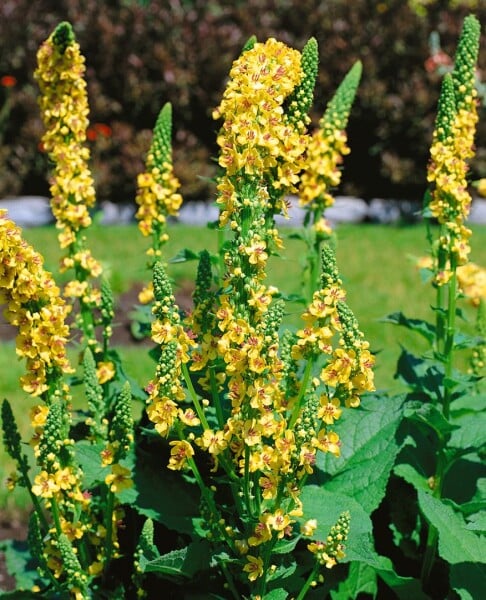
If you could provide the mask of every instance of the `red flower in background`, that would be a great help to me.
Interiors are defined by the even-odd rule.
[[[86,133],[87,138],[89,141],[93,141],[97,139],[98,135],[107,138],[111,137],[112,133],[112,129],[109,125],[102,123],[95,123],[93,126],[89,127]]]
[[[430,56],[425,62],[425,68],[428,73],[436,71],[438,67],[445,66],[452,66],[452,60],[446,53],[440,50]]]
[[[0,84],[4,87],[8,87],[6,88],[14,87],[17,83],[17,79],[13,76],[9,75],[5,75],[0,78]]]

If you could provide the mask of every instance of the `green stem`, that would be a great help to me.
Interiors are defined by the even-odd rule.
[[[107,493],[106,510],[106,519],[105,523],[106,533],[106,537],[105,556],[104,560],[105,568],[111,560],[113,547],[113,513],[114,511],[115,495],[109,488]]]
[[[239,595],[230,572],[223,560],[220,564],[221,569],[228,585],[228,588],[232,594],[232,595],[235,600],[240,600],[240,595]]]
[[[438,535],[437,529],[431,524],[429,525],[426,544],[426,548],[421,573],[421,580],[424,587],[427,583],[435,561],[437,549]],[[440,499],[442,494],[443,478],[448,466],[447,461],[441,449],[438,455],[437,467],[434,482],[435,485],[433,495],[436,498]]]
[[[250,456],[250,448],[245,445],[244,468],[244,472],[243,491],[248,514],[253,517],[253,505],[251,501],[250,482],[249,462]]]
[[[269,570],[273,547],[274,547],[278,537],[274,536],[265,546],[263,552],[263,574],[258,583],[257,593],[257,597],[261,598],[265,597],[267,581],[267,577]]]
[[[457,287],[457,267],[454,260],[451,257],[451,262],[452,276],[449,282],[448,289],[449,296],[448,301],[447,321],[446,326],[444,350],[445,358],[445,375],[446,379],[450,379],[452,375],[454,352],[454,341],[456,321]],[[443,416],[449,420],[451,396],[452,391],[449,386],[445,386],[443,405]]]
[[[32,484],[28,474],[28,464],[27,459],[24,454],[18,462],[18,466],[22,476],[24,484],[27,490],[31,499],[35,510],[44,528],[45,532],[47,532],[49,528],[49,525],[41,506],[39,499],[32,491]]]
[[[303,600],[305,596],[311,587],[313,582],[314,582],[319,570],[319,564],[317,560],[312,570],[303,586],[300,591],[298,597],[297,595],[296,600]]]
[[[53,496],[51,499],[51,510],[57,535],[61,535],[62,532],[59,509],[56,498]]]
[[[211,392],[216,412],[219,428],[223,429],[225,422],[220,399],[215,373],[214,366],[210,366],[209,368],[210,382]]]
[[[186,364],[182,364],[182,370],[183,376],[199,419],[205,430],[211,429],[206,418],[198,396],[193,385],[190,375],[189,371]]]
[[[214,516],[216,522],[220,522],[221,515],[212,496],[201,475],[193,458],[191,457],[187,457],[187,462],[199,486],[201,493]],[[233,541],[229,536],[224,527],[225,526],[221,526],[220,530],[226,542],[232,551],[236,553],[237,551]],[[184,439],[184,438],[181,434],[179,438]]]
[[[303,376],[301,385],[298,396],[295,402],[295,404],[289,423],[288,428],[291,429],[293,428],[299,416],[301,408],[301,403],[307,389],[308,383],[311,376],[314,359],[310,358],[307,363]]]

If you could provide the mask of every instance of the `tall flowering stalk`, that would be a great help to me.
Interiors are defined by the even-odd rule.
[[[59,24],[51,35],[41,46],[37,54],[38,66],[34,74],[40,89],[39,106],[46,131],[42,139],[43,148],[54,165],[50,190],[52,198],[51,205],[59,232],[60,247],[68,251],[61,264],[62,270],[73,269],[75,277],[65,286],[64,296],[80,301],[79,325],[87,342],[93,349],[97,348],[94,313],[101,305],[101,292],[93,286],[92,279],[101,276],[101,265],[95,259],[86,245],[85,231],[91,224],[90,210],[95,205],[95,192],[93,179],[88,166],[90,154],[86,144],[89,111],[85,78],[85,62],[70,23],[64,22]]]
[[[439,234],[432,247],[434,283],[437,289],[437,333],[436,352],[446,363],[446,377],[450,377],[453,365],[453,352],[456,310],[456,302],[458,291],[457,269],[468,262],[470,250],[469,239],[472,231],[464,224],[470,212],[471,200],[467,187],[468,160],[474,155],[474,137],[477,120],[477,107],[474,72],[478,54],[480,30],[479,22],[473,15],[465,19],[452,74],[445,74],[440,98],[428,173],[428,179],[432,187],[425,210],[425,216],[438,220]],[[450,393],[445,393],[443,407],[444,415],[447,419],[449,415]]]
[[[341,416],[341,405],[358,406],[361,393],[372,389],[372,357],[345,299],[332,252],[327,249],[323,257],[322,287],[304,315],[308,327],[296,336],[279,334],[285,307],[276,288],[267,284],[267,263],[270,254],[282,244],[273,216],[286,212],[285,194],[296,190],[307,144],[307,115],[316,70],[317,46],[312,39],[301,54],[273,39],[261,44],[252,39],[231,68],[229,84],[214,117],[224,119],[217,141],[221,149],[219,162],[224,171],[217,184],[221,227],[228,227],[231,236],[223,248],[223,271],[219,289],[213,289],[213,274],[209,253],[201,253],[191,314],[181,317],[163,264],[155,265],[152,339],[160,345],[160,358],[155,378],[150,382],[147,413],[157,432],[170,440],[169,469],[191,472],[200,488],[206,538],[219,550],[231,553],[232,561],[218,562],[232,595],[239,598],[239,581],[247,582],[253,598],[265,596],[275,554],[286,539],[297,539],[302,508],[301,493],[320,451],[340,455],[340,442],[332,424]],[[322,565],[330,567],[342,556],[350,519],[346,515],[339,527],[341,543],[309,542],[316,566],[298,598],[303,598]],[[210,457],[211,473],[202,468],[201,453]],[[309,524],[300,531],[312,539],[314,528]],[[229,501],[216,500],[218,494],[229,494]]]
[[[157,119],[153,134],[152,143],[146,158],[146,171],[138,176],[137,182],[138,186],[136,201],[139,206],[136,215],[139,222],[139,229],[145,237],[151,236],[151,245],[147,252],[149,259],[149,268],[152,269],[155,263],[161,259],[162,254],[161,249],[168,239],[167,226],[167,217],[176,216],[182,203],[182,197],[177,191],[181,184],[173,173],[171,136],[172,128],[172,108],[168,102],[161,110]],[[153,300],[153,289],[150,284],[141,291],[140,298],[142,304]]]
[[[340,168],[344,156],[350,152],[347,142],[346,127],[359,83],[361,78],[362,66],[360,60],[354,64],[341,83],[327,107],[307,145],[305,165],[300,177],[299,192],[299,205],[305,209],[304,225],[306,226],[307,261],[306,270],[309,282],[309,293],[311,298],[318,282],[318,269],[321,244],[331,233],[331,228],[324,216],[325,210],[335,203],[331,191],[340,184],[342,172]]]
[[[91,222],[89,211],[95,201],[93,183],[87,164],[89,153],[85,145],[88,110],[84,77],[84,61],[69,23],[61,23],[39,50],[37,76],[41,90],[40,104],[46,128],[43,145],[55,165],[51,188],[53,208],[61,246],[69,251],[63,262],[65,269],[73,267],[74,279],[64,287],[64,297],[79,298],[79,323],[87,345],[83,354],[84,380],[88,405],[78,415],[72,410],[70,390],[65,377],[73,372],[65,352],[70,330],[65,320],[72,307],[62,296],[51,275],[44,270],[42,258],[22,239],[20,230],[2,211],[0,215],[0,243],[1,251],[0,302],[7,305],[5,315],[8,321],[19,328],[16,344],[18,355],[26,360],[27,372],[21,379],[23,389],[41,400],[31,409],[32,445],[35,462],[35,477],[31,480],[29,462],[24,454],[11,407],[6,400],[1,408],[6,449],[17,465],[18,483],[28,489],[36,512],[30,523],[29,542],[42,581],[54,594],[80,599],[91,597],[107,584],[112,561],[119,556],[118,526],[122,515],[118,494],[131,485],[131,469],[125,464],[133,441],[132,395],[128,385],[104,385],[115,376],[114,362],[118,357],[108,347],[113,315],[113,298],[106,282],[97,290],[91,281],[102,271],[87,248],[84,232]],[[99,476],[94,481],[86,478],[78,442],[94,454]],[[102,346],[95,336],[95,328],[99,323],[103,328]]]
[[[428,180],[432,186],[424,212],[427,217],[435,219],[439,227],[439,236],[433,241],[431,229],[429,234],[432,244],[432,263],[433,282],[437,290],[435,341],[435,355],[444,365],[444,389],[437,392],[443,416],[449,421],[451,402],[454,396],[453,374],[456,328],[457,300],[459,293],[459,283],[458,270],[467,266],[470,249],[469,240],[471,232],[465,223],[470,211],[471,199],[467,187],[468,160],[474,155],[474,138],[477,119],[477,95],[474,74],[479,48],[480,26],[475,16],[468,16],[465,20],[456,55],[453,72],[444,77],[439,103],[428,174]],[[442,441],[437,453],[436,471],[431,484],[434,496],[440,498],[442,494],[443,480],[449,465],[446,442]],[[428,580],[437,549],[438,531],[430,524],[422,573],[424,583]]]

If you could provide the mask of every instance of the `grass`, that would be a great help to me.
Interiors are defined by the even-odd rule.
[[[337,261],[347,292],[349,304],[357,316],[361,328],[377,355],[376,379],[378,388],[399,391],[399,385],[393,376],[401,344],[416,351],[421,349],[418,340],[406,331],[379,321],[388,314],[399,310],[414,318],[431,318],[431,306],[434,301],[434,294],[430,286],[422,283],[411,258],[423,255],[428,251],[423,225],[400,227],[373,225],[341,225],[337,231]],[[148,280],[150,275],[145,265],[144,253],[149,244],[133,225],[105,227],[94,225],[88,235],[88,242],[94,256],[100,260],[116,295],[129,290],[135,283]],[[15,360],[14,343],[0,344],[1,396],[9,399],[19,422],[19,427],[24,439],[28,439],[30,425],[28,411],[33,402],[19,389],[18,380],[23,371],[23,365]],[[288,293],[299,292],[304,252],[302,242],[286,238],[283,258],[271,258],[268,282]],[[204,248],[216,253],[217,241],[215,232],[205,228],[177,225],[172,228],[170,241],[166,247],[165,256],[169,259],[186,246],[196,252]],[[43,227],[24,231],[25,238],[44,255],[46,268],[56,273],[61,252],[58,247],[54,227]],[[143,385],[153,374],[153,363],[140,348],[123,347],[121,351],[128,374]],[[486,227],[476,226],[473,230],[472,242],[473,248],[472,260],[482,265],[486,265]],[[194,278],[197,262],[170,264],[170,274],[177,286]],[[27,495],[17,490],[14,498],[8,497],[1,485],[0,490],[0,508],[11,509],[28,505]],[[4,480],[13,466],[0,447],[0,481]],[[288,318],[290,323],[297,324],[300,307],[290,304]]]

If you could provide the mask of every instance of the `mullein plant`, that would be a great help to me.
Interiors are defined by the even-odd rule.
[[[108,573],[119,554],[118,530],[123,520],[118,494],[131,485],[131,471],[126,462],[133,442],[132,396],[129,385],[120,380],[111,388],[108,382],[114,378],[113,352],[109,348],[114,303],[108,284],[103,282],[99,291],[91,283],[100,273],[101,269],[86,246],[84,232],[91,222],[89,211],[95,201],[93,183],[87,164],[89,153],[84,144],[88,122],[83,60],[69,23],[61,23],[38,51],[39,67],[36,74],[41,90],[40,104],[47,130],[42,142],[55,166],[51,184],[52,205],[61,244],[69,252],[62,262],[64,268],[73,268],[74,280],[67,284],[62,293],[44,267],[42,257],[24,241],[20,230],[2,210],[0,217],[0,235],[2,251],[0,297],[6,319],[18,329],[16,344],[17,355],[26,362],[26,373],[20,380],[22,389],[37,400],[31,411],[33,466],[24,452],[12,409],[6,399],[2,405],[2,420],[6,450],[16,464],[16,471],[9,480],[12,488],[17,484],[28,489],[34,509],[29,528],[29,547],[38,568],[39,578],[33,590],[47,597],[67,596],[81,599],[92,597],[101,587],[110,588]],[[67,320],[73,308],[72,298],[79,298],[79,326],[83,334],[82,377],[86,393],[87,406],[84,411],[73,412],[70,384],[75,382],[66,349],[71,333]],[[86,478],[81,448],[92,453],[99,472],[97,478]],[[102,325],[101,340],[96,339],[96,325]]]
[[[474,156],[474,139],[477,121],[477,92],[475,88],[475,68],[479,51],[480,23],[474,16],[469,16],[465,20],[454,63],[452,73],[444,76],[439,103],[428,175],[431,189],[424,212],[425,216],[438,222],[439,228],[437,238],[432,242],[433,282],[437,290],[434,354],[443,363],[445,384],[438,398],[444,419],[449,420],[451,416],[451,403],[457,394],[458,382],[454,380],[454,359],[457,342],[457,300],[459,295],[457,269],[469,261],[471,230],[465,225],[472,204],[467,182],[468,160]],[[431,479],[431,486],[435,497],[441,497],[445,474],[450,466],[448,462],[447,443],[438,448],[436,469]],[[422,578],[426,582],[430,575],[437,549],[438,533],[434,526],[430,524],[422,573]]]
[[[479,51],[480,23],[472,14],[465,19],[452,71],[444,76],[440,95],[427,175],[430,186],[425,198],[423,213],[427,223],[430,257],[425,261],[424,276],[430,280],[436,291],[435,323],[406,318],[401,312],[391,316],[391,321],[417,332],[429,342],[429,351],[422,357],[413,356],[404,350],[399,361],[398,376],[412,388],[406,414],[415,449],[407,445],[402,464],[397,465],[395,472],[416,488],[419,506],[426,530],[421,558],[421,579],[426,592],[434,589],[441,575],[439,558],[451,563],[450,586],[458,590],[460,575],[455,564],[464,560],[449,553],[444,541],[450,533],[455,539],[467,528],[464,520],[472,514],[454,488],[454,471],[466,454],[472,462],[481,462],[483,437],[471,429],[471,423],[480,418],[481,396],[478,392],[484,363],[484,270],[469,262],[471,230],[466,226],[471,204],[467,181],[468,161],[474,156],[474,138],[477,119],[477,93],[475,89],[475,67]],[[478,308],[477,326],[479,337],[468,336],[459,330],[459,319],[465,315],[459,302],[466,295]],[[469,374],[458,371],[456,357],[466,349],[473,350]],[[472,534],[466,543],[474,546],[477,536]],[[461,489],[466,485],[461,476]]]
[[[307,286],[303,283],[311,297],[315,290],[318,279],[320,249],[324,241],[329,240],[332,232],[331,226],[325,218],[325,210],[335,203],[331,192],[340,184],[342,175],[341,165],[345,156],[351,152],[347,142],[346,127],[362,74],[362,64],[358,60],[345,76],[327,107],[307,145],[305,163],[298,188],[299,204],[305,211],[303,232],[296,235],[303,239],[306,245],[306,263],[304,269],[304,276],[307,280]]]
[[[276,585],[274,581],[283,567],[282,552],[304,539],[310,555],[294,597],[301,599],[343,555],[352,516],[345,509],[325,540],[315,539],[316,520],[303,521],[302,490],[313,472],[318,452],[339,455],[341,443],[335,425],[345,407],[358,407],[362,393],[373,390],[373,358],[347,303],[332,250],[327,245],[322,251],[322,273],[317,291],[303,316],[304,326],[295,334],[280,331],[286,306],[278,290],[267,282],[269,256],[284,245],[274,222],[275,215],[287,213],[286,194],[296,193],[309,142],[307,124],[317,67],[317,44],[312,38],[301,53],[272,38],[261,44],[252,38],[231,68],[229,82],[214,117],[223,120],[217,139],[220,148],[219,163],[223,171],[217,182],[220,229],[227,230],[219,278],[208,251],[200,254],[192,311],[185,316],[177,306],[166,269],[161,262],[154,265],[152,339],[158,344],[160,356],[155,376],[148,386],[147,415],[157,433],[170,441],[169,470],[185,472],[200,488],[202,518],[200,533],[212,546],[213,565],[224,579],[227,592],[237,599],[243,594],[262,599]]]

